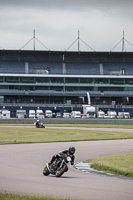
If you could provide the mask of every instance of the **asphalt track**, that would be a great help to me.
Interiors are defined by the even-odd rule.
[[[34,195],[46,196],[67,197],[83,200],[83,199],[92,200],[133,200],[133,180],[124,179],[113,177],[82,172],[78,171],[71,167],[68,172],[64,174],[61,178],[57,178],[51,175],[47,177],[43,176],[42,173],[45,163],[49,161],[53,155],[59,151],[67,148],[71,145],[74,145],[76,148],[76,162],[78,162],[91,158],[106,156],[112,156],[124,154],[133,153],[133,139],[129,139],[125,140],[119,140],[97,141],[75,142],[70,143],[66,142],[62,143],[54,143],[32,144],[0,145],[0,192],[5,193],[27,194]]]

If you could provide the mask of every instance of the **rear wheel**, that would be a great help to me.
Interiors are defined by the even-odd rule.
[[[47,167],[46,165],[43,171],[43,175],[45,176],[48,176],[50,173]]]
[[[58,169],[55,175],[56,177],[60,177],[64,174],[63,173],[67,171],[68,169],[67,165],[64,165],[59,171]]]

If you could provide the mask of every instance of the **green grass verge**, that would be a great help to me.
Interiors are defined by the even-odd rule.
[[[129,129],[133,129],[133,125],[122,125],[108,124],[47,124],[45,125],[50,127],[51,126],[69,127],[76,127],[74,128],[78,127],[82,127],[95,128],[118,128]]]
[[[46,197],[32,196],[24,195],[26,196],[22,195],[8,194],[0,194],[0,200],[71,200],[67,198],[60,198],[50,197]]]
[[[112,132],[95,130],[88,130],[68,129],[52,129],[48,128],[40,129],[33,128],[15,127],[0,127],[0,144],[27,143],[37,143],[56,142],[62,142],[81,141],[101,140],[129,139],[133,138],[133,133],[116,132]]]
[[[103,171],[109,173],[117,174],[125,176],[133,177],[133,154],[126,154],[128,155],[115,156],[111,157],[107,157],[92,159],[90,159],[84,162],[86,162],[91,163],[91,167],[100,171]]]

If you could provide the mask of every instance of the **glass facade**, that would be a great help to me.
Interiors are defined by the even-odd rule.
[[[113,91],[112,90],[118,91],[116,90],[127,91],[132,91],[133,89],[131,86],[133,85],[133,78],[121,78],[123,77],[115,78],[92,78],[88,77],[80,78],[70,77],[72,78],[62,77],[17,77],[8,77],[4,76],[6,77],[0,77],[0,88],[4,87],[7,83],[14,85],[14,88],[20,88],[20,90],[27,87],[27,86],[31,85],[32,90],[34,85],[35,90],[36,89],[42,89],[47,85],[52,86],[56,85],[56,87],[54,88],[58,89],[58,87],[63,89],[63,86],[67,88],[70,88],[71,86],[71,90],[75,90],[75,88],[78,88],[78,90],[82,90],[81,89],[85,90],[85,88],[88,90],[93,90],[95,91],[96,89],[101,90],[103,91],[104,89],[109,91],[109,90]],[[114,90],[111,86],[115,87],[115,89]],[[18,83],[17,86],[14,84]],[[24,83],[24,86],[20,86],[23,85]],[[62,88],[61,86],[62,84]]]
[[[40,84],[38,83],[45,84],[80,84],[78,85],[83,84],[93,85],[95,84],[108,85],[106,84],[113,85],[125,85],[123,84],[133,85],[133,78],[122,78],[122,76],[118,78],[106,78],[106,75],[105,78],[92,78],[88,77],[82,78],[82,77],[77,78],[73,77],[69,78],[65,77],[18,77],[20,76],[14,77],[4,77],[0,76],[0,83],[27,83]]]
[[[96,76],[76,76],[68,75],[52,76],[46,75],[48,76],[42,76],[36,75],[30,76],[26,75],[8,76],[0,76],[0,95],[2,96],[4,91],[4,101],[9,102],[15,101],[16,102],[31,102],[31,98],[33,102],[50,103],[54,102],[57,103],[61,102],[63,103],[70,99],[72,103],[77,103],[81,102],[81,97],[84,97],[86,104],[87,102],[87,97],[86,93],[90,91],[92,102],[94,103],[98,102],[99,104],[104,102],[108,103],[112,101],[119,101],[119,103],[123,102],[123,94],[125,98],[129,97],[130,103],[133,104],[133,78],[129,76],[118,76],[120,77],[112,76],[100,76],[102,77]]]

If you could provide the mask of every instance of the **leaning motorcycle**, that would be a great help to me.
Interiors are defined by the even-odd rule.
[[[45,128],[44,124],[41,122],[37,125],[36,126],[36,122],[33,124],[37,127],[35,128]]]
[[[56,176],[57,177],[61,177],[64,173],[68,171],[68,167],[67,164],[71,161],[71,157],[67,155],[62,155],[64,156],[60,156],[60,157],[55,159],[52,164],[48,164],[47,162],[45,168],[44,166],[43,175],[45,176],[49,176],[47,175],[52,174]]]

